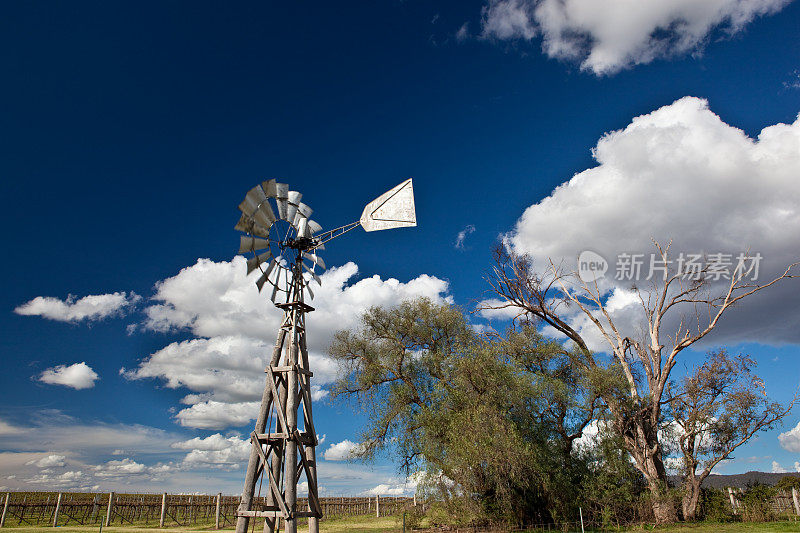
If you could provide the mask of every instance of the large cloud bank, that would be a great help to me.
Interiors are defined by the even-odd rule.
[[[159,378],[170,388],[185,388],[192,391],[181,400],[187,406],[176,413],[176,421],[185,426],[206,429],[221,429],[246,425],[257,413],[265,379],[263,372],[283,315],[254,285],[255,275],[246,276],[245,258],[237,257],[230,262],[217,262],[201,259],[175,276],[158,283],[152,306],[145,308],[146,318],[142,326],[154,331],[188,330],[197,337],[186,341],[172,343],[144,359],[136,369],[121,371],[130,379]],[[337,367],[324,353],[336,331],[356,326],[361,314],[370,306],[395,304],[406,299],[423,296],[438,300],[446,299],[447,282],[424,274],[407,282],[373,276],[350,283],[359,270],[353,262],[342,266],[330,269],[322,275],[322,286],[315,290],[316,298],[311,302],[315,308],[308,321],[308,338],[313,378],[313,395],[316,400],[328,394],[323,387],[335,378]]]
[[[632,282],[614,281],[615,259],[623,253],[655,253],[651,238],[665,244],[672,239],[673,260],[678,252],[714,254],[749,251],[761,253],[759,281],[766,280],[800,258],[800,121],[765,127],[754,140],[713,113],[704,99],[688,97],[634,119],[626,128],[604,135],[592,152],[599,165],[579,173],[524,212],[505,242],[517,252],[531,254],[541,269],[549,258],[574,270],[577,256],[584,250],[596,251],[610,263],[610,271],[604,281],[610,297],[610,307],[616,319],[632,324],[641,315],[636,298],[628,291]],[[731,341],[757,341],[769,343],[800,343],[800,291],[795,280],[785,280],[782,286],[773,287],[747,300],[725,317],[716,338]],[[595,327],[576,315],[579,324],[590,338]]]
[[[249,440],[236,434],[211,434],[205,437],[190,438],[186,430],[169,431],[133,424],[110,424],[99,422],[82,422],[53,410],[28,413],[33,423],[29,425],[19,425],[0,418],[0,473],[0,490],[7,491],[55,490],[92,492],[113,490],[125,493],[152,492],[154,486],[170,493],[217,493],[236,494],[242,489],[243,471],[251,450]],[[339,495],[390,487],[392,490],[379,490],[380,495],[394,494],[401,485],[408,494],[414,488],[394,475],[394,467],[389,465],[364,465],[326,461],[319,461],[319,473],[325,484],[321,488],[321,494]]]
[[[490,0],[484,8],[482,23],[482,37],[503,40],[521,39],[530,40],[539,35],[543,37],[543,49],[547,56],[579,62],[582,69],[598,74],[610,74],[637,64],[649,63],[655,59],[700,50],[715,30],[731,34],[737,33],[757,17],[774,13],[786,6],[790,0],[639,0],[634,2],[627,0]]]

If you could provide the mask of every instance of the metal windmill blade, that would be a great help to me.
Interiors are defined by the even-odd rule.
[[[300,217],[300,219],[297,225],[297,233],[299,237],[308,238],[312,236],[308,227],[308,219]]]
[[[247,273],[248,275],[254,270],[260,267],[264,263],[268,262],[272,257],[270,250],[261,254],[251,258],[247,260]]]
[[[269,242],[265,239],[256,237],[244,236],[240,236],[240,244],[239,253],[253,252],[253,251],[265,249],[269,248]]]
[[[260,293],[267,280],[268,276],[269,275],[265,272],[257,279],[256,284],[257,288]]]
[[[305,251],[302,255],[303,258],[308,260],[325,270],[326,266],[322,258],[317,256],[316,253],[305,253]]]
[[[269,238],[268,230],[257,224],[255,222],[251,217],[243,213],[234,229],[263,238]]]
[[[317,282],[317,284],[321,286],[322,282],[319,276],[312,270],[308,267],[309,266],[304,265],[304,269],[306,274],[308,275],[307,280],[308,281],[312,280]]]
[[[296,191],[289,191],[287,195],[287,203],[288,201],[287,211],[284,219],[288,221],[293,223],[298,208],[300,204],[300,199],[302,198],[302,194]]]
[[[278,210],[279,216],[282,220],[286,220],[287,209],[288,205],[288,184],[279,183],[275,183],[275,197]]]
[[[265,194],[269,198],[277,198],[277,194],[276,179],[271,179],[266,181],[262,182],[261,187]]]
[[[296,226],[301,218],[304,218],[308,219],[313,211],[310,207],[305,204],[300,202],[297,207],[295,215],[293,219],[292,224]]]
[[[314,234],[318,233],[322,231],[322,227],[316,222],[313,220],[309,220],[308,222],[309,228],[312,234]]]

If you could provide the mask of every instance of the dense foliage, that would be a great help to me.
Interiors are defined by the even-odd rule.
[[[424,488],[439,502],[432,514],[447,523],[507,522],[511,523],[560,521],[577,513],[578,492],[591,467],[574,444],[595,416],[596,396],[592,394],[592,377],[580,374],[571,361],[576,356],[558,343],[546,339],[530,326],[503,336],[477,334],[458,308],[421,299],[390,309],[374,308],[365,313],[361,330],[338,333],[329,352],[344,364],[345,372],[335,388],[335,396],[356,398],[369,414],[371,420],[363,435],[361,456],[370,456],[393,443],[407,473],[419,470],[428,473]]]
[[[370,416],[356,454],[366,459],[388,449],[399,456],[405,475],[425,475],[418,490],[431,504],[426,517],[430,522],[450,525],[556,523],[575,521],[580,505],[586,518],[607,527],[654,520],[651,488],[640,470],[635,467],[624,442],[625,435],[602,400],[626,385],[621,370],[614,365],[594,366],[584,350],[566,348],[564,344],[544,337],[532,323],[500,334],[477,331],[458,307],[419,298],[391,308],[372,308],[364,314],[360,328],[338,332],[328,352],[343,365],[332,395],[362,408]],[[689,407],[696,404],[706,406],[725,428],[741,410],[732,410],[718,394],[710,402],[696,402],[675,410],[685,427],[705,415]],[[698,498],[703,515],[726,521],[724,501],[717,492],[704,491]],[[665,487],[658,495],[680,501],[681,491]],[[746,514],[754,516],[764,510],[748,502]],[[618,403],[616,409],[636,408]],[[704,432],[708,427],[697,422]]]

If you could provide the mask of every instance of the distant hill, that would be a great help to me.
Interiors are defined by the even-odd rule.
[[[737,488],[744,488],[751,484],[758,483],[771,486],[777,484],[779,480],[785,476],[800,477],[800,473],[769,473],[763,472],[751,471],[743,474],[721,475],[711,474],[703,482],[703,487],[720,488],[730,487]],[[680,484],[681,478],[678,476],[670,476],[669,480],[671,485],[676,486]]]

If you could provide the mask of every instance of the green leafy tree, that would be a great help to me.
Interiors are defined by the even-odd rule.
[[[625,448],[647,482],[653,513],[658,523],[675,522],[678,517],[675,501],[668,486],[667,471],[664,462],[665,451],[659,434],[664,425],[664,397],[672,372],[682,352],[710,334],[718,325],[727,311],[755,293],[795,276],[792,265],[773,279],[758,284],[747,278],[741,270],[720,283],[715,283],[709,264],[700,269],[695,279],[687,280],[685,273],[669,267],[661,279],[654,278],[644,287],[632,286],[631,290],[640,303],[640,330],[614,318],[606,286],[597,283],[584,281],[577,272],[568,270],[546,258],[543,268],[537,267],[530,256],[516,254],[499,245],[496,250],[494,270],[488,281],[495,298],[484,302],[484,309],[511,311],[526,320],[535,320],[550,327],[572,341],[581,353],[585,372],[590,373],[599,368],[617,367],[625,381],[625,387],[611,387],[601,392],[603,404],[614,429],[621,437]],[[600,336],[611,359],[592,353],[587,333]],[[663,247],[655,242],[656,256],[662,265],[670,265],[669,246]],[[674,323],[678,324],[673,330],[668,326]]]
[[[756,482],[747,486],[741,498],[742,508],[742,520],[749,522],[763,522],[775,520],[775,513],[772,504],[777,492],[777,488],[769,486]]]
[[[458,308],[424,299],[404,302],[394,308],[372,308],[364,314],[359,330],[337,332],[329,353],[343,364],[343,372],[334,389],[334,397],[356,400],[370,414],[359,456],[368,457],[391,446],[396,451],[407,474],[417,468],[428,472],[427,489],[437,495],[439,520],[453,523],[550,521],[569,516],[575,504],[580,477],[585,471],[570,450],[592,416],[596,398],[584,392],[590,380],[577,374],[569,361],[574,356],[557,343],[546,340],[532,326],[506,336],[477,334]]]
[[[747,355],[730,356],[724,349],[708,353],[707,359],[677,386],[673,384],[667,392],[675,436],[682,457],[683,481],[682,508],[684,519],[689,520],[695,519],[701,494],[701,484],[719,462],[730,458],[735,449],[749,441],[756,433],[771,429],[786,416],[794,405],[794,400],[787,405],[770,401],[766,394],[764,383],[754,372],[756,362]]]
[[[701,488],[701,492],[699,510],[704,520],[715,522],[726,522],[733,521],[735,517],[728,495],[724,490],[709,487],[707,488]]]
[[[786,475],[781,478],[776,485],[776,489],[777,488],[782,491],[787,491],[791,494],[792,489],[800,490],[800,476],[794,475]]]
[[[605,528],[618,528],[639,521],[651,519],[652,515],[643,496],[647,493],[645,478],[631,463],[620,437],[605,424],[600,424],[598,433],[591,446],[587,446],[583,452],[589,468],[589,474],[582,479],[581,494],[584,507],[584,515],[598,522]]]

